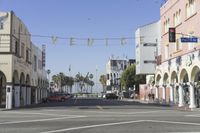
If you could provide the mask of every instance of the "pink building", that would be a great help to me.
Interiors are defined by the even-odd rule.
[[[200,95],[200,43],[181,43],[181,37],[200,37],[200,0],[167,0],[165,4],[160,8],[161,30],[161,55],[156,59],[161,59],[158,63],[156,70],[156,77],[155,77],[157,89],[156,90],[156,97],[159,101],[176,104],[180,107],[183,106],[187,106],[191,108],[199,107]],[[169,43],[168,39],[168,32],[170,26],[176,28],[176,43]]]

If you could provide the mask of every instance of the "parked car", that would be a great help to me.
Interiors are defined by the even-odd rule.
[[[54,93],[50,94],[50,96],[46,98],[46,102],[56,101],[63,102],[70,98],[70,96],[63,93]]]
[[[74,95],[69,93],[65,93],[63,94],[69,97],[69,98],[73,98],[74,96]]]
[[[106,99],[118,99],[118,96],[114,93],[107,93],[106,95]]]

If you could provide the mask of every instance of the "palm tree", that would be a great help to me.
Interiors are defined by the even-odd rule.
[[[61,85],[60,81],[61,83],[59,75],[53,75],[52,78],[53,82],[58,85],[57,86],[59,89],[61,86]]]
[[[101,75],[99,80],[103,87],[103,92],[107,91],[106,90],[106,89],[105,86],[106,88],[106,84],[107,78],[106,80],[106,75]]]
[[[72,87],[74,84],[74,78],[73,77],[65,76],[65,85],[69,87],[70,87],[70,93],[72,93]]]

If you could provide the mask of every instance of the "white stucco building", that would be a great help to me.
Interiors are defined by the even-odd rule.
[[[47,88],[47,81],[45,68],[42,64],[42,51],[38,48],[32,44],[30,34],[27,28],[23,22],[12,12],[0,12],[0,105],[5,106],[9,109],[16,107],[24,106],[39,102],[46,94]]]
[[[120,88],[120,79],[123,72],[130,64],[131,66],[131,63],[135,63],[135,60],[131,60],[119,59],[110,59],[106,65],[106,71],[107,79],[107,83],[106,81],[107,87],[106,92],[109,93],[117,93],[117,94],[121,91]]]
[[[144,74],[148,75],[155,74],[156,65],[156,61],[155,59],[158,54],[160,54],[160,48],[159,50],[160,44],[160,37],[161,39],[160,32],[160,21],[156,22],[142,26],[137,29],[135,33],[136,49],[136,74]]]

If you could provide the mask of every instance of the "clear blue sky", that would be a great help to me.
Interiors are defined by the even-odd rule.
[[[8,11],[13,10],[18,17],[23,21],[28,28],[31,34],[35,34],[79,38],[101,38],[124,37],[134,37],[135,31],[137,27],[145,24],[159,20],[159,12],[160,6],[163,0],[0,0],[0,11]],[[63,72],[67,75],[69,66],[71,63],[71,74],[74,75],[79,72],[85,74],[88,72],[95,74],[96,65],[98,65],[98,76],[106,72],[105,66],[110,56],[113,55],[117,57],[123,58],[123,55],[129,58],[135,58],[135,40],[129,40],[125,46],[121,46],[120,41],[110,41],[107,47],[105,41],[96,41],[93,46],[89,47],[87,45],[87,41],[75,41],[76,46],[69,47],[69,40],[58,40],[54,46],[50,38],[32,38],[32,40],[37,46],[41,47],[42,44],[47,44],[47,60],[46,67],[52,71],[52,74]]]

